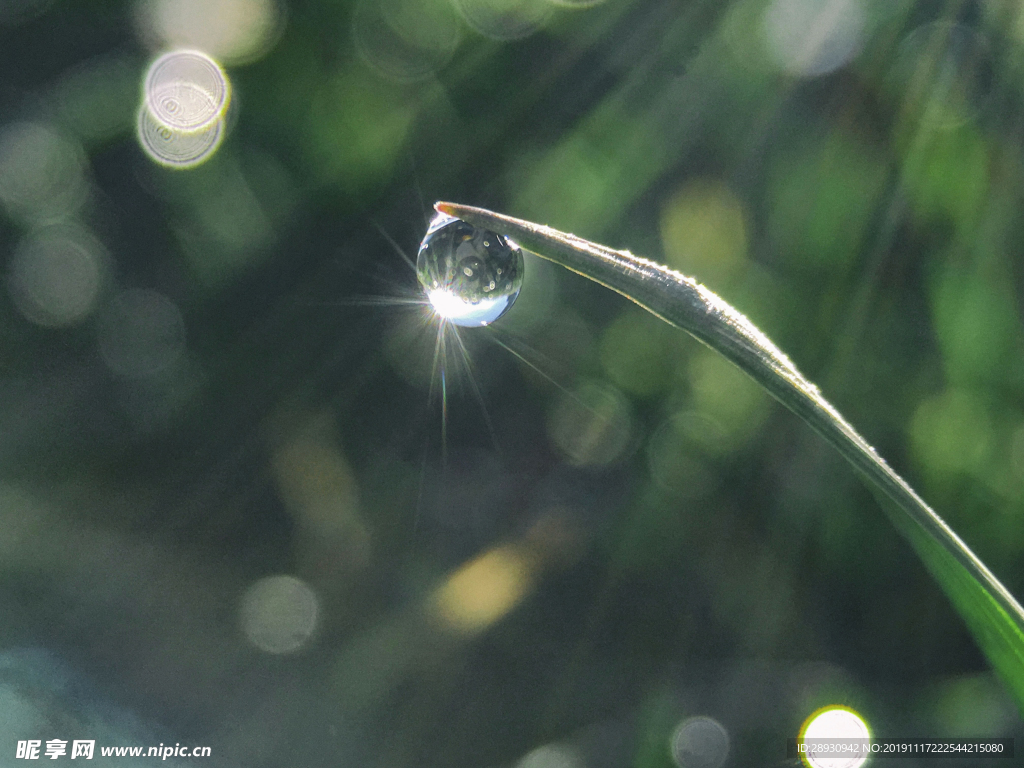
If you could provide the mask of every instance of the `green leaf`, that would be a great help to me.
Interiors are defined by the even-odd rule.
[[[616,291],[668,323],[685,330],[736,365],[833,445],[875,489],[896,529],[903,534],[959,612],[981,648],[1013,694],[1019,708],[1024,712],[1024,612],[1018,602],[947,524],[888,465],[791,362],[760,330],[738,311],[698,282],[659,264],[540,225],[477,208],[437,202],[437,210],[513,239],[521,246]]]

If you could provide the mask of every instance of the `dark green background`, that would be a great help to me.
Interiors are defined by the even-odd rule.
[[[169,171],[148,160],[133,134],[141,80],[153,53],[137,40],[130,3],[67,0],[0,29],[0,127],[24,120],[50,125],[83,147],[90,194],[76,216],[107,252],[103,289],[92,314],[67,329],[36,327],[0,294],[0,765],[11,763],[18,738],[97,738],[107,744],[209,744],[218,765],[510,766],[544,743],[572,744],[589,766],[670,766],[671,729],[689,715],[713,716],[731,735],[730,765],[783,765],[785,742],[817,706],[848,704],[884,736],[1024,736],[1019,716],[947,601],[849,468],[808,429],[696,342],[600,287],[532,258],[520,303],[491,328],[462,330],[465,359],[449,336],[444,429],[429,313],[402,301],[420,295],[409,265],[437,198],[478,205],[545,223],[691,272],[751,316],[1018,595],[1024,591],[1024,349],[1020,207],[1024,183],[1024,16],[1018,3],[866,1],[862,51],[849,65],[819,77],[798,77],[773,66],[758,25],[766,3],[612,0],[584,9],[557,8],[540,30],[519,40],[495,41],[466,26],[451,60],[416,81],[394,81],[356,54],[349,2],[291,2],[277,43],[258,61],[226,68],[234,89],[229,136],[213,158],[195,170]],[[434,588],[474,557],[505,544],[544,551],[524,600],[483,632],[458,637],[420,615]],[[97,347],[108,305],[124,289],[156,290],[178,306],[186,329],[183,355],[158,375],[128,378],[109,369]],[[240,600],[255,580],[292,573],[316,591],[321,609],[316,634],[294,654],[264,654],[239,629]],[[0,218],[0,268],[34,227],[14,214]],[[933,24],[958,24],[974,55],[927,45]]]

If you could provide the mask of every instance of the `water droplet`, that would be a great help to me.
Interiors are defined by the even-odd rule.
[[[516,243],[492,232],[475,228],[463,221],[443,214],[436,214],[420,246],[417,261],[418,278],[435,311],[442,317],[459,326],[485,326],[502,316],[512,305],[520,293],[524,272],[523,254]]]

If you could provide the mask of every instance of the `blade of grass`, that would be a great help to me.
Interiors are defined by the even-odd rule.
[[[882,505],[895,526],[907,539],[960,613],[979,645],[1012,692],[1019,708],[1024,712],[1024,612],[1019,603],[959,537],[875,451],[770,340],[740,312],[694,280],[657,263],[544,226],[498,214],[485,209],[441,202],[435,206],[439,211],[514,239],[520,246],[618,292],[665,321],[684,330],[729,359],[834,446],[888,500]]]

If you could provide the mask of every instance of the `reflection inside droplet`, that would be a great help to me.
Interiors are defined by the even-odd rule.
[[[436,214],[420,246],[417,261],[417,276],[431,304],[438,315],[455,325],[475,327],[488,325],[508,311],[520,293],[524,271],[522,251],[514,242],[492,232],[476,228],[458,219],[442,214]]]

